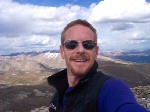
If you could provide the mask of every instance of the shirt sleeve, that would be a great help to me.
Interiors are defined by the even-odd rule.
[[[129,86],[121,80],[116,78],[112,78],[110,79],[109,79],[105,82],[100,91],[98,98],[98,111],[101,112],[134,112],[132,111],[137,112],[148,112],[145,108],[141,106],[137,103],[133,93],[132,92]]]

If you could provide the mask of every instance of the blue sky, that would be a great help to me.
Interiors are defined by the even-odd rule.
[[[96,3],[97,4],[101,1],[99,0],[14,0],[22,4],[24,4],[28,3],[41,6],[41,5],[44,6],[55,6],[56,7],[64,5],[69,3],[70,4],[84,6],[85,7],[89,7],[92,3]]]
[[[98,34],[98,43],[100,47],[100,50],[119,49],[150,49],[150,0],[101,0],[103,1],[97,0],[37,0],[0,0],[0,41],[1,39],[0,48],[0,55],[4,54],[8,54],[18,52],[39,51],[48,50],[59,49],[60,41],[60,34],[66,24],[73,20],[78,19],[85,19],[91,23],[97,30]]]
[[[100,1],[104,1],[102,0],[15,0],[15,1],[20,3],[23,4],[30,3],[31,4],[38,5],[42,6],[40,5],[45,6],[55,6],[56,7],[64,5],[70,3],[68,4],[78,5],[86,7],[89,7],[92,3],[96,3],[97,5]],[[148,2],[150,2],[150,0],[145,0]]]

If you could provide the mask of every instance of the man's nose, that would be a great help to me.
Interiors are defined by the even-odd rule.
[[[85,49],[82,43],[83,42],[79,42],[77,47],[77,51],[81,53],[82,51],[83,53]]]

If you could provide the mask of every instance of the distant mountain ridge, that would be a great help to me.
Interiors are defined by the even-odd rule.
[[[65,62],[61,57],[60,53],[51,53],[51,51],[45,51],[47,52],[42,52],[38,53],[34,52],[27,53],[23,53],[19,55],[13,56],[0,56],[0,74],[7,74],[7,72],[12,73],[18,71],[29,72],[44,71],[48,72],[52,70],[55,72],[56,72],[59,70],[66,68],[66,66]],[[102,71],[102,72],[114,77],[117,77],[124,80],[126,82],[132,87],[142,85],[150,85],[150,64],[141,64],[129,62],[124,61],[111,58],[99,55],[97,59],[98,65],[99,65],[98,70]]]
[[[124,60],[125,61],[129,61],[137,63],[150,63],[150,49],[146,50],[109,50],[101,52],[101,55],[112,58],[117,59]]]
[[[114,58],[114,59],[118,59],[122,60],[127,61],[138,63],[150,63],[150,49],[146,50],[108,50],[102,51],[101,50],[100,55],[107,57]],[[44,53],[58,53],[61,51],[57,50],[46,50],[44,51],[38,51],[40,52],[36,51],[28,52],[12,53],[8,55],[0,55],[3,56],[11,56],[26,55],[30,55],[34,56]]]
[[[38,51],[24,52],[13,53],[6,55],[0,55],[3,56],[17,56],[22,54],[27,55],[36,55],[49,52],[52,53],[59,53],[59,50],[46,50],[44,51]]]

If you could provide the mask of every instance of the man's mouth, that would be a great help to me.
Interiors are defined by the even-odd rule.
[[[86,62],[88,60],[80,59],[76,59],[73,61],[78,62]]]

